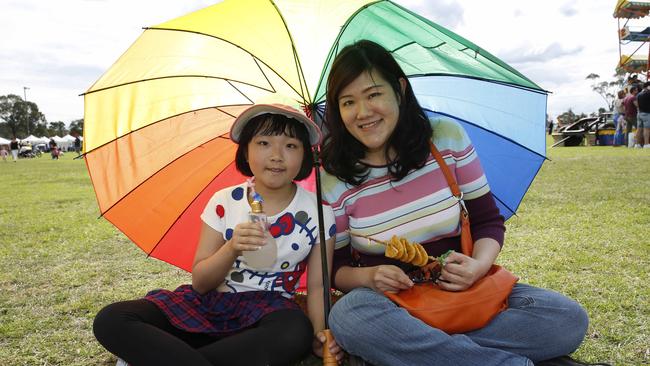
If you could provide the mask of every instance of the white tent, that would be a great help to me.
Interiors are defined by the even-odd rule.
[[[20,141],[23,143],[29,143],[33,145],[40,143],[40,138],[37,137],[33,135],[31,135]]]
[[[10,140],[0,137],[0,145],[8,145],[10,144],[11,140]]]

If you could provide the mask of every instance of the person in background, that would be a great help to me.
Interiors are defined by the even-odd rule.
[[[626,146],[630,146],[630,138],[633,138],[630,133],[632,129],[636,127],[637,121],[637,116],[638,110],[636,104],[636,96],[640,90],[637,85],[632,85],[629,89],[629,94],[624,98],[623,103],[624,110],[625,132],[624,138]]]
[[[624,144],[624,108],[623,101],[626,95],[626,91],[623,89],[617,92],[617,97],[614,101],[614,114],[613,119],[615,127],[615,131],[614,138],[612,146],[620,146]]]
[[[78,133],[75,134],[74,146],[75,152],[77,153],[77,157],[76,155],[75,159],[81,156],[81,152],[80,154],[81,148],[81,140]]]
[[[2,158],[2,160],[6,162],[7,160],[8,153],[5,147],[6,146],[0,146],[0,155]]]
[[[54,160],[58,160],[59,158],[59,152],[58,145],[54,139],[52,137],[49,142],[51,157]]]
[[[637,118],[637,127],[635,148],[645,148],[650,149],[650,82],[644,82],[642,91],[636,95],[636,105],[638,109]]]
[[[12,156],[14,162],[17,162],[18,158],[19,148],[20,148],[19,143],[15,136],[14,136],[11,142],[10,143],[10,148]]]

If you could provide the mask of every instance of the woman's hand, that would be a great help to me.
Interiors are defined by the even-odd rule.
[[[381,293],[388,292],[394,293],[411,288],[414,284],[410,279],[399,267],[392,265],[378,265],[380,266],[371,267],[370,276],[370,287],[377,292]]]
[[[243,251],[251,251],[258,250],[261,246],[265,245],[265,234],[263,229],[259,223],[244,222],[237,225],[234,230],[231,238],[227,244],[235,251],[237,255],[241,255]]]
[[[440,276],[437,283],[442,289],[450,291],[462,291],[467,289],[486,274],[490,267],[491,263],[487,266],[478,260],[457,252],[452,252],[446,259]]]
[[[326,337],[323,331],[319,331],[315,336],[312,344],[313,352],[319,357],[323,358],[323,346],[326,341]],[[328,344],[328,346],[330,353],[336,360],[340,364],[342,361],[344,356],[344,352],[342,348],[338,345],[334,339]]]

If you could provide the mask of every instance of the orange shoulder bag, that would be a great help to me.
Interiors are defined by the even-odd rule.
[[[484,327],[499,313],[507,308],[507,299],[518,279],[515,275],[498,265],[493,264],[487,274],[466,290],[458,292],[447,291],[440,288],[433,282],[417,283],[411,288],[397,293],[385,293],[385,295],[398,305],[406,309],[410,314],[428,324],[449,334],[464,333]],[[460,218],[461,224],[461,249],[463,254],[471,257],[473,250],[473,242],[470,230],[469,216],[463,201],[462,195],[455,179],[438,150],[430,143],[431,151],[438,163],[451,189],[452,193],[458,200],[461,210]]]

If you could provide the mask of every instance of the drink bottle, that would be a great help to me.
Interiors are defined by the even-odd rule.
[[[249,251],[243,251],[243,256],[248,266],[258,269],[271,269],[276,261],[277,255],[277,245],[275,240],[270,233],[268,229],[269,225],[266,214],[264,213],[262,205],[263,199],[256,192],[251,203],[251,210],[249,213],[249,222],[258,223],[263,227],[265,233],[266,245],[261,246],[259,250]]]

